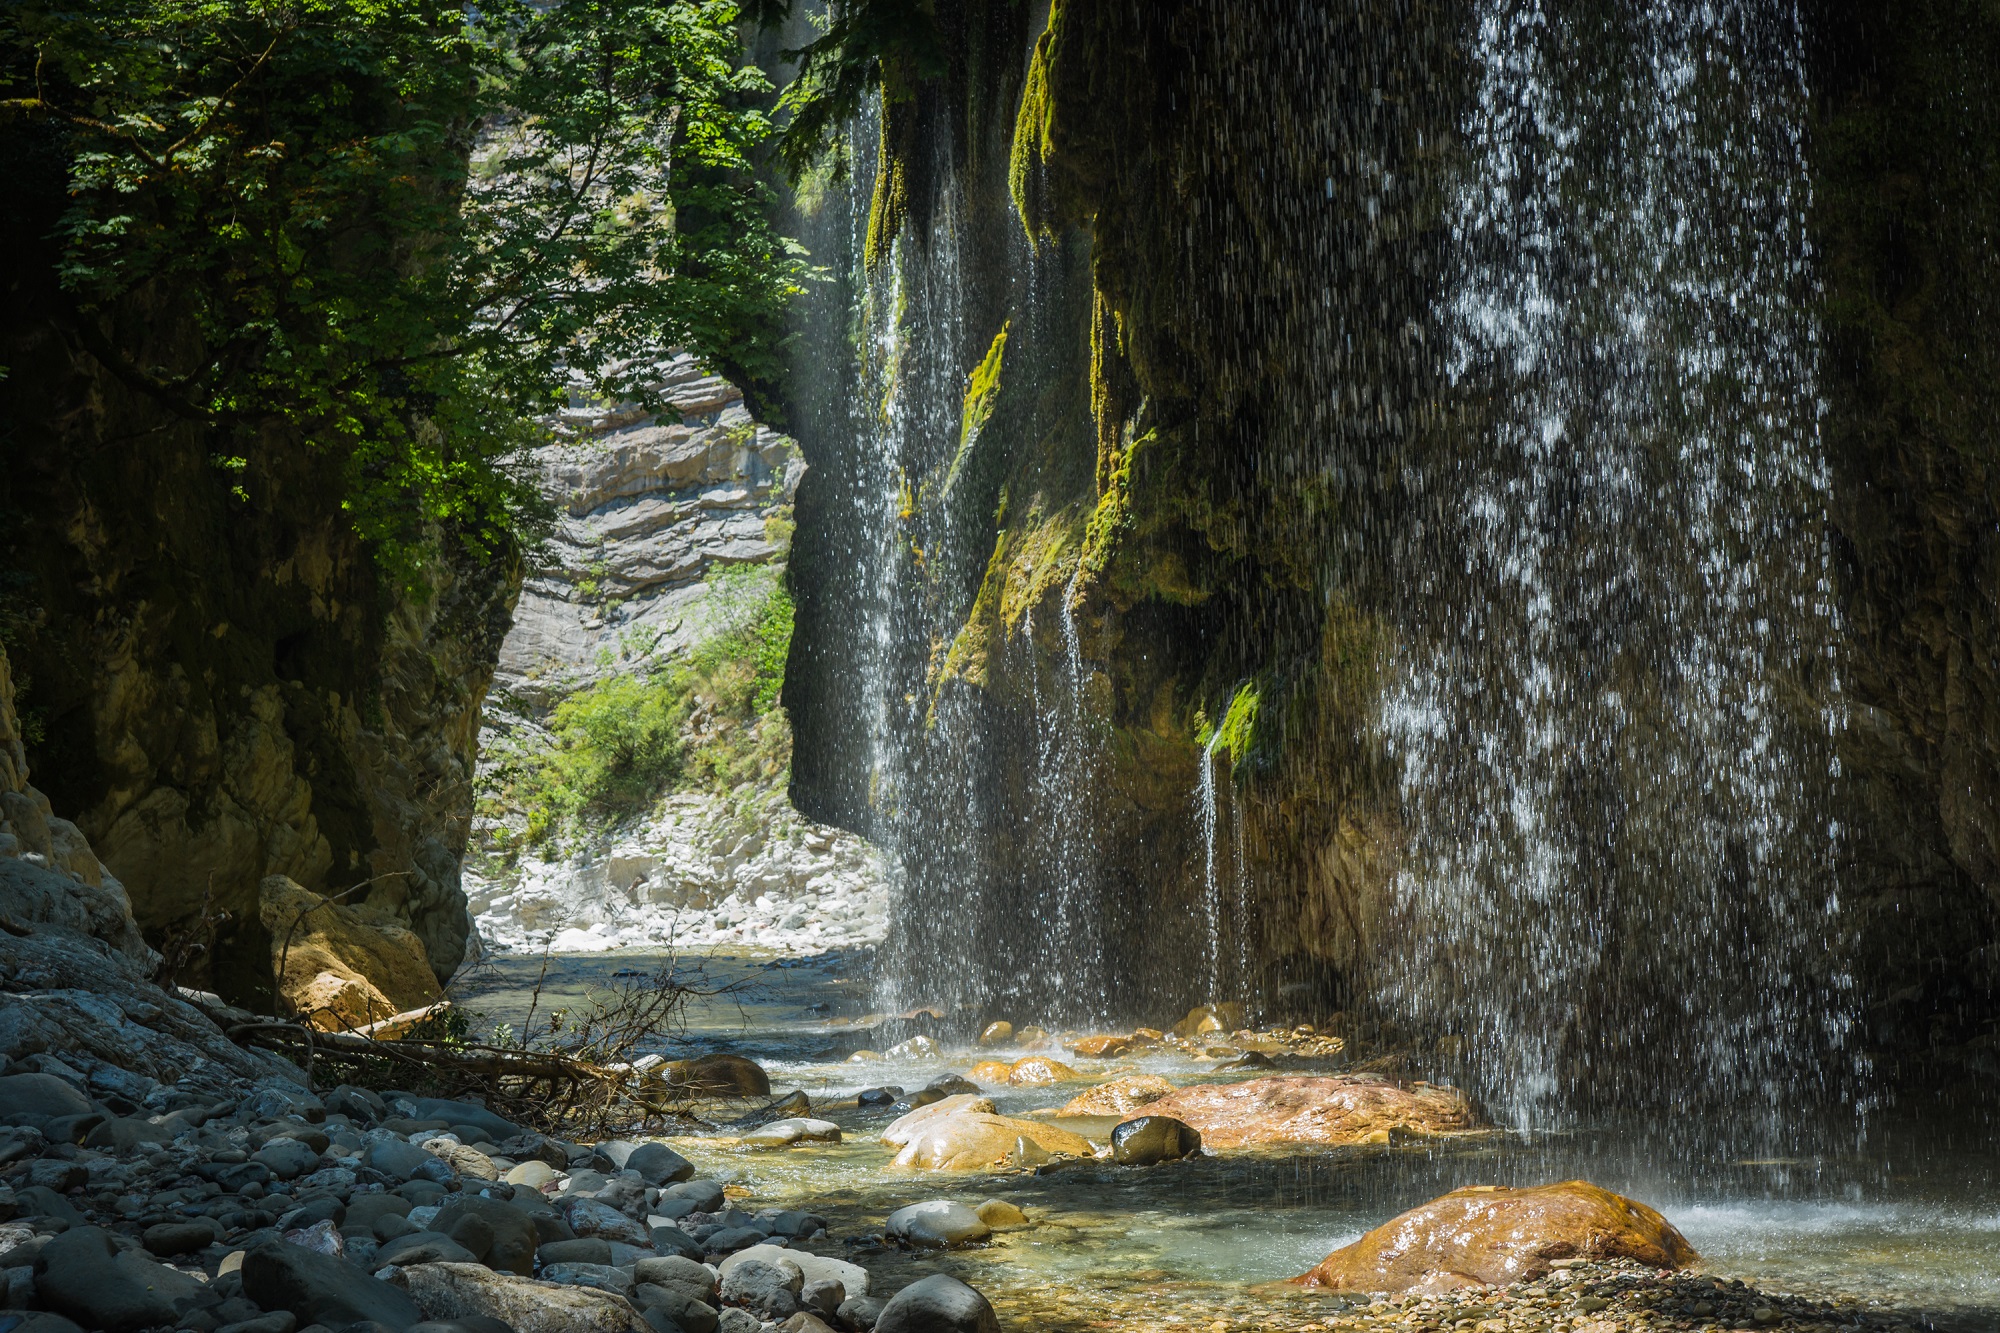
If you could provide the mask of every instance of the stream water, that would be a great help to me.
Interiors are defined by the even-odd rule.
[[[734,1181],[758,1204],[806,1207],[826,1217],[887,1288],[943,1268],[987,1291],[1010,1329],[1069,1330],[1316,1319],[1327,1300],[1260,1286],[1295,1275],[1391,1215],[1466,1183],[1533,1184],[1581,1176],[1659,1207],[1702,1253],[1704,1271],[1780,1293],[1857,1298],[1918,1328],[2000,1330],[2000,1215],[1989,1111],[1975,1106],[1910,1105],[1883,1113],[1815,1159],[1755,1160],[1683,1150],[1697,1136],[1615,1116],[1554,1133],[1515,1130],[1429,1146],[1235,1154],[1142,1171],[1085,1164],[1040,1175],[918,1175],[887,1169],[891,1154],[877,1137],[893,1115],[853,1109],[857,1091],[887,1084],[913,1089],[984,1059],[1023,1053],[941,1047],[934,1059],[850,1061],[869,1003],[868,957],[842,954],[804,960],[735,955],[681,958],[725,993],[696,1002],[667,1053],[730,1049],[762,1063],[780,1094],[797,1087],[846,1132],[843,1143],[773,1152],[739,1147],[728,1129],[671,1138],[707,1175]],[[542,960],[504,955],[484,967],[462,1000],[489,1021],[520,1021],[540,984],[540,1007],[577,1002],[593,990],[654,971],[662,959],[629,952]],[[998,1196],[1025,1208],[1037,1226],[946,1257],[868,1248],[892,1208],[940,1196],[971,1203]],[[1214,1073],[1214,1062],[1158,1054],[1113,1061],[1072,1060],[1093,1080],[1153,1071],[1182,1084],[1248,1076]],[[1047,1088],[989,1090],[1003,1114],[1061,1105],[1087,1082]],[[1064,1123],[1101,1141],[1113,1121]]]

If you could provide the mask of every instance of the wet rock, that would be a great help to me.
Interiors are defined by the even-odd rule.
[[[885,1145],[896,1148],[905,1147],[927,1124],[964,1112],[995,1113],[997,1109],[995,1103],[989,1099],[969,1094],[961,1094],[915,1109],[889,1124],[881,1133],[881,1140]]]
[[[762,1126],[783,1119],[810,1116],[814,1109],[809,1096],[802,1091],[796,1090],[786,1096],[754,1110],[729,1122],[732,1127],[748,1129]]]
[[[1047,1057],[1033,1056],[1017,1061],[1010,1069],[1007,1081],[1009,1085],[1030,1087],[1049,1086],[1059,1082],[1074,1080],[1080,1077],[1074,1069],[1059,1061]]]
[[[1148,1113],[1172,1117],[1194,1127],[1211,1150],[1269,1143],[1349,1144],[1387,1140],[1395,1134],[1427,1135],[1477,1129],[1478,1121],[1461,1092],[1420,1083],[1406,1086],[1372,1076],[1274,1077],[1227,1084],[1202,1084],[1180,1089],[1147,1105]]]
[[[989,1060],[980,1062],[972,1067],[966,1074],[967,1080],[980,1087],[1005,1086],[1012,1071],[1012,1064],[1003,1060]]]
[[[1191,1009],[1172,1029],[1174,1035],[1183,1039],[1189,1039],[1209,1034],[1229,1031],[1241,1027],[1245,1017],[1242,1005],[1233,1001],[1219,1005],[1202,1005]]]
[[[890,1214],[885,1225],[889,1237],[911,1245],[934,1248],[951,1248],[983,1240],[991,1235],[991,1229],[972,1208],[947,1200],[933,1200],[904,1207]]]
[[[988,1024],[978,1039],[978,1044],[982,1047],[1003,1046],[1014,1038],[1014,1028],[1010,1022],[998,1021]]]
[[[1095,1059],[1111,1059],[1128,1053],[1133,1047],[1132,1039],[1123,1035],[1092,1035],[1070,1044],[1069,1049],[1078,1056]]]
[[[134,1251],[120,1252],[109,1233],[92,1225],[73,1228],[45,1243],[35,1263],[35,1289],[42,1306],[87,1328],[110,1333],[122,1333],[163,1324],[175,1325],[182,1314],[220,1303],[205,1285]]]
[[[724,1303],[749,1310],[765,1321],[781,1321],[799,1310],[798,1293],[802,1285],[802,1274],[796,1266],[752,1260],[731,1267],[720,1279],[720,1296]]]
[[[1174,1118],[1155,1114],[1123,1122],[1114,1128],[1111,1139],[1114,1160],[1125,1166],[1146,1166],[1185,1158],[1199,1151],[1202,1137],[1193,1128]]]
[[[241,1270],[244,1295],[266,1310],[286,1310],[305,1324],[318,1323],[334,1328],[368,1320],[398,1329],[417,1322],[423,1312],[398,1288],[375,1279],[345,1261],[281,1243],[266,1243],[245,1253]]]
[[[890,1060],[915,1061],[924,1061],[938,1059],[939,1052],[934,1039],[924,1035],[917,1035],[890,1047],[882,1054]]]
[[[1151,1074],[1140,1074],[1112,1080],[1079,1094],[1054,1113],[1066,1117],[1084,1117],[1114,1115],[1125,1116],[1170,1094],[1175,1090],[1175,1085],[1166,1078]]]
[[[1009,1202],[992,1198],[979,1204],[975,1210],[983,1222],[996,1232],[1024,1228],[1030,1225],[1028,1217],[1020,1208]]]
[[[500,1320],[521,1333],[653,1333],[634,1307],[620,1296],[593,1288],[541,1282],[468,1264],[423,1264],[398,1269],[391,1279],[417,1306],[426,1320],[449,1320],[482,1317]]]
[[[1532,1280],[1547,1274],[1557,1259],[1629,1259],[1657,1268],[1681,1268],[1699,1257],[1677,1230],[1651,1208],[1581,1180],[1534,1188],[1473,1187],[1458,1190],[1395,1218],[1334,1253],[1296,1282],[1307,1287],[1381,1292],[1430,1291]]]
[[[957,1279],[944,1274],[937,1274],[906,1287],[884,1305],[874,1324],[874,1333],[999,1333],[999,1324],[993,1308],[979,1292]]]
[[[1094,1153],[1087,1139],[1043,1122],[1015,1119],[974,1110],[926,1119],[911,1133],[891,1164],[902,1169],[983,1171],[1012,1166],[1016,1168],[1039,1165],[1057,1156],[1090,1157]]]
[[[857,1106],[873,1108],[891,1106],[902,1094],[902,1089],[895,1087],[878,1087],[864,1090],[857,1095]]]
[[[768,1076],[760,1066],[741,1056],[717,1053],[686,1061],[670,1062],[665,1068],[666,1082],[676,1088],[717,1097],[768,1097],[772,1091]]]
[[[694,1165],[674,1150],[663,1143],[654,1142],[642,1145],[632,1151],[623,1164],[624,1169],[636,1171],[648,1185],[657,1187],[689,1180],[695,1173]]]
[[[842,1139],[839,1126],[829,1121],[807,1118],[796,1118],[776,1121],[745,1134],[741,1140],[744,1145],[758,1147],[784,1147],[803,1142],[838,1142]]]
[[[840,1308],[837,1315],[839,1321],[843,1326],[867,1333],[875,1327],[885,1303],[880,1299],[869,1297],[850,1297]]]

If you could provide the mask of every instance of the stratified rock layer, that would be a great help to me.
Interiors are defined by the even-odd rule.
[[[1681,1234],[1652,1208],[1582,1180],[1531,1188],[1468,1187],[1398,1216],[1331,1255],[1296,1282],[1309,1287],[1379,1292],[1432,1291],[1533,1280],[1549,1273],[1552,1261],[1629,1259],[1663,1269],[1685,1268],[1699,1257]]]

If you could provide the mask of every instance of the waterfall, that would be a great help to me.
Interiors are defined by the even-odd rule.
[[[1202,899],[1205,918],[1207,945],[1208,998],[1212,1003],[1222,998],[1223,929],[1222,920],[1223,905],[1217,865],[1218,816],[1215,759],[1223,734],[1219,727],[1205,746],[1199,763],[1196,805],[1203,847],[1204,888]]]
[[[1464,1039],[1466,1064],[1498,1110],[1522,1128],[1627,1097],[1759,1100],[1772,1113],[1823,1082],[1848,1021],[1834,934],[1833,736],[1841,725],[1829,554],[1803,121],[1806,92],[1799,16],[1779,0],[1641,4],[1581,17],[1539,0],[1480,0],[1469,52],[1476,79],[1462,128],[1463,170],[1448,206],[1455,268],[1438,318],[1454,416],[1430,463],[1410,480],[1418,520],[1399,535],[1406,575],[1395,612],[1402,643],[1382,728],[1400,763],[1406,837],[1385,995],[1392,1013]]]

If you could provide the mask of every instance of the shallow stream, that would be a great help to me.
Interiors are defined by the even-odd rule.
[[[1915,1326],[2000,1331],[2000,1203],[1988,1116],[1910,1103],[1874,1116],[1866,1131],[1811,1159],[1747,1161],[1659,1147],[1637,1122],[1532,1137],[1509,1133],[1420,1145],[1234,1155],[1134,1171],[1086,1163],[1038,1175],[913,1175],[885,1169],[892,1154],[876,1138],[893,1115],[852,1108],[857,1091],[887,1084],[913,1089],[984,1059],[1026,1052],[949,1050],[929,1060],[848,1061],[852,1018],[865,1012],[868,988],[860,960],[835,955],[809,961],[716,955],[696,960],[709,983],[734,989],[694,1004],[669,1055],[730,1049],[764,1064],[778,1093],[800,1088],[846,1132],[844,1143],[771,1151],[740,1147],[728,1129],[671,1139],[705,1174],[735,1181],[757,1203],[807,1208],[824,1216],[887,1287],[942,1268],[987,1291],[1010,1329],[1306,1327],[1333,1313],[1329,1300],[1260,1286],[1304,1272],[1331,1251],[1400,1211],[1464,1184],[1531,1184],[1582,1177],[1658,1207],[1702,1253],[1704,1271],[1782,1293],[1857,1299]],[[485,966],[463,1000],[490,1021],[521,1021],[541,980],[541,1010],[658,967],[661,958],[630,952],[549,959],[504,956]],[[949,1256],[906,1255],[867,1247],[891,1209],[932,1197],[977,1202],[998,1196],[1025,1208],[1037,1226]],[[1172,1055],[1088,1062],[1057,1052],[1090,1080],[1051,1088],[989,1090],[1003,1114],[1056,1106],[1092,1083],[1132,1072],[1158,1072],[1180,1083],[1215,1081],[1214,1063]],[[1112,1121],[1069,1126],[1101,1140]]]

